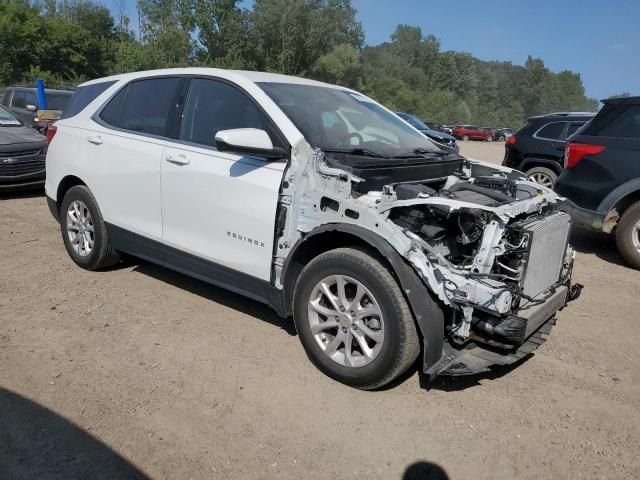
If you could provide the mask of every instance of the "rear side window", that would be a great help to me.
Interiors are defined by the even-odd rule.
[[[160,136],[165,136],[169,122],[169,117],[177,87],[180,82],[180,78],[157,78],[137,81],[131,83],[112,98],[99,116],[103,121],[112,126],[131,131]]]
[[[240,128],[253,128],[265,130],[270,133],[271,140],[276,144],[274,136],[269,130],[269,124],[266,118],[253,102],[243,93],[237,89],[225,83],[213,80],[199,79],[193,79],[191,85],[184,112],[181,133],[181,140],[209,146],[215,146],[215,134],[221,130]]]
[[[546,125],[537,131],[534,135],[535,137],[543,139],[558,140],[562,140],[565,138],[564,133],[567,122],[553,122]]]
[[[69,118],[74,116],[81,112],[84,108],[108,88],[116,82],[114,81],[109,81],[80,87],[74,92],[70,99],[66,109],[64,109],[61,118]]]
[[[629,138],[640,139],[640,105],[630,105],[625,107],[618,107],[616,110],[617,115],[606,124],[602,124],[600,130],[592,134],[597,136],[621,138]]]

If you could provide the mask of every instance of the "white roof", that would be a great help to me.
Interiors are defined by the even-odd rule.
[[[230,70],[214,68],[186,67],[188,68],[176,68],[142,71],[122,74],[105,77],[88,81],[79,86],[84,86],[111,80],[116,81],[122,80],[126,81],[144,77],[172,75],[196,75],[213,76],[230,80],[242,83],[248,81],[254,83],[264,82],[277,83],[284,83],[321,86],[346,90],[346,88],[317,81],[298,77],[279,74],[253,71],[237,70]]]

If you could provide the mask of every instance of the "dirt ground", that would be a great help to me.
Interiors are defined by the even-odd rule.
[[[439,379],[429,389],[423,387],[415,369],[392,388],[375,392],[354,391],[323,376],[308,361],[292,328],[263,305],[152,265],[130,261],[108,271],[93,273],[77,268],[68,257],[42,195],[0,197],[0,479],[110,479],[148,477],[156,479],[334,479],[401,479],[406,471],[431,473],[411,478],[451,479],[640,478],[640,273],[624,266],[608,237],[577,232],[572,236],[578,251],[574,279],[586,285],[581,298],[562,311],[547,343],[522,364],[473,378]],[[461,151],[472,157],[501,161],[504,145],[466,141]]]

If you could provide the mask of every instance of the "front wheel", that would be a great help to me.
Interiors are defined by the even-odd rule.
[[[365,251],[353,248],[340,248],[323,253],[311,261],[302,271],[297,281],[294,296],[294,320],[298,334],[308,356],[314,365],[327,375],[345,384],[362,389],[378,388],[390,382],[406,371],[415,362],[420,350],[419,341],[412,313],[396,281],[389,270],[377,259]]]
[[[629,265],[636,269],[640,269],[640,202],[637,202],[628,208],[622,216],[616,228],[616,242],[619,253]]]
[[[466,135],[465,134],[462,138],[463,141],[467,141],[469,140],[469,136]]]

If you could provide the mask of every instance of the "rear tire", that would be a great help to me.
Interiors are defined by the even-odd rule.
[[[493,142],[494,140],[493,136],[488,136],[486,139],[487,142]]]
[[[528,179],[539,184],[552,189],[554,188],[558,177],[556,173],[552,170],[548,168],[544,167],[535,167],[526,171],[525,173]]]
[[[469,139],[470,138],[466,135],[463,135],[462,140],[464,141],[468,141]]]
[[[356,248],[340,248],[323,253],[308,263],[299,276],[294,293],[294,321],[302,344],[311,362],[325,374],[342,383],[364,390],[379,388],[390,382],[406,371],[414,363],[420,352],[420,344],[412,313],[393,275],[380,261],[367,252]]]
[[[617,226],[615,235],[617,248],[620,254],[629,265],[636,269],[640,269],[640,202],[637,202],[628,208],[623,214]]]
[[[110,244],[105,223],[96,201],[89,188],[80,184],[69,189],[63,199],[60,209],[60,223],[63,240],[68,253],[74,262],[81,267],[88,270],[97,270],[114,265],[119,261],[120,255]]]

